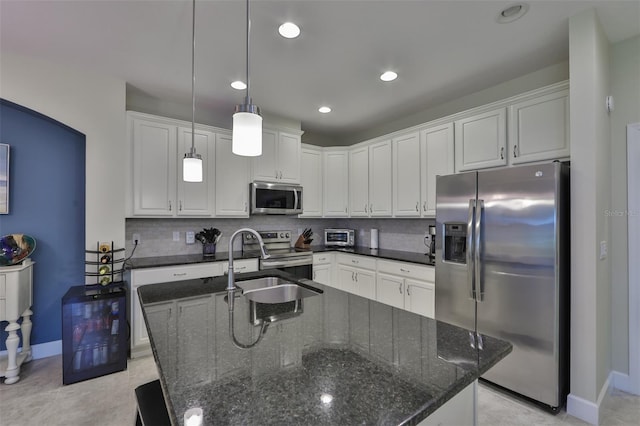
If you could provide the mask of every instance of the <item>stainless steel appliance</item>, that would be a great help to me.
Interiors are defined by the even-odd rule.
[[[278,214],[282,215],[293,214],[299,214],[303,212],[303,190],[302,186],[293,184],[285,184],[255,181],[250,184],[251,214]]]
[[[472,330],[469,343],[481,350],[483,336],[487,335],[511,341],[514,351],[484,375],[482,379],[518,394],[556,413],[566,400],[568,368],[569,244],[569,164],[553,163],[456,174],[437,178],[436,239],[436,319]]]
[[[259,259],[259,270],[274,269],[281,270],[292,274],[297,277],[311,279],[312,277],[313,259],[311,250],[302,249],[298,249],[291,247],[291,241],[292,231],[258,231],[270,256],[268,259]],[[242,240],[243,251],[260,251],[258,242],[255,236],[249,233],[245,233]]]
[[[324,229],[324,242],[325,246],[334,247],[355,247],[355,230],[351,229]]]

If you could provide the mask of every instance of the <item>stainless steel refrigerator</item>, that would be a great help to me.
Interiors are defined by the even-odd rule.
[[[464,173],[438,177],[436,189],[436,319],[472,330],[469,345],[482,351],[482,338],[487,335],[510,341],[513,345],[513,351],[483,376],[485,380],[523,396],[555,412],[565,404],[568,384],[569,251],[569,164],[554,162],[550,163]]]

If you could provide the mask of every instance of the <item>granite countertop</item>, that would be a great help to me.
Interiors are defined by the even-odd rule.
[[[168,410],[174,424],[183,424],[183,414],[188,408],[201,407],[204,412],[204,424],[417,424],[476,379],[511,351],[511,344],[486,336],[481,354],[469,345],[469,331],[354,295],[304,279],[298,279],[286,273],[274,270],[235,275],[238,285],[242,287],[242,280],[273,275],[321,290],[322,294],[302,299],[302,304],[255,304],[235,291],[233,314],[229,311],[226,276],[141,286],[138,291]],[[236,340],[247,345],[262,336],[256,345],[248,349],[240,349],[233,344],[229,328],[231,322]]]
[[[382,249],[374,250],[367,247],[342,248],[321,246],[312,246],[310,250],[315,253],[333,251],[370,256],[378,258],[400,261],[432,266],[435,264],[431,258],[422,252],[410,252],[406,251]],[[200,254],[179,255],[133,258],[127,261],[127,268],[132,269],[159,267],[211,262],[228,261],[228,251],[219,251],[213,256],[209,256],[205,257]],[[253,259],[261,257],[258,251],[244,252],[240,251],[233,251],[234,260],[243,259]]]

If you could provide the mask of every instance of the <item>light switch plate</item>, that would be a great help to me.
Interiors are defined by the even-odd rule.
[[[194,231],[188,231],[185,233],[186,239],[186,244],[194,244],[195,242],[195,235]]]
[[[603,260],[607,258],[608,252],[608,248],[607,241],[601,241],[600,244],[600,254],[599,256],[600,260]]]
[[[173,241],[176,242],[180,241],[180,232],[178,231],[173,231]]]

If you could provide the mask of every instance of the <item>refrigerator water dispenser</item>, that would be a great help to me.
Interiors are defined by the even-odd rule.
[[[464,264],[466,263],[467,239],[466,224],[460,223],[444,223],[444,248],[443,252],[444,260],[446,261]]]

